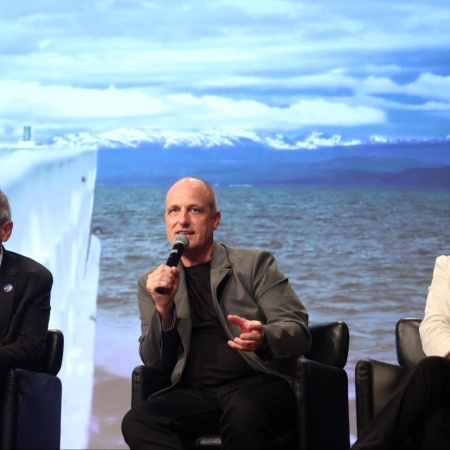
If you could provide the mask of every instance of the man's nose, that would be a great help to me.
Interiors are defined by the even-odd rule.
[[[188,211],[186,210],[181,210],[180,212],[179,219],[179,223],[182,224],[188,224],[189,222],[189,218]]]

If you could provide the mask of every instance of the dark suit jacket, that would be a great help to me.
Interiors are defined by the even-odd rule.
[[[50,296],[53,280],[51,272],[42,265],[31,259],[13,252],[3,249],[3,258],[0,268],[0,368],[2,372],[11,368],[23,368],[33,370],[38,370],[42,364],[44,355],[46,338],[50,314]]]

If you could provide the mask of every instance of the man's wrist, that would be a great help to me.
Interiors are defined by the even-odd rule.
[[[176,311],[175,304],[171,310],[171,314],[168,314],[165,319],[160,313],[160,315],[161,327],[164,332],[172,330],[174,328],[176,320]]]

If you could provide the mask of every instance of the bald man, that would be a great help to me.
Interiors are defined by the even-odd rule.
[[[290,383],[292,363],[311,346],[307,312],[271,254],[262,250],[237,249],[214,241],[214,232],[219,226],[221,218],[215,191],[208,182],[194,177],[178,180],[167,192],[165,216],[167,239],[172,243],[176,235],[184,234],[189,241],[176,268],[163,264],[142,275],[138,282],[138,297],[141,322],[140,355],[144,364],[160,369],[170,381],[170,386],[132,408],[123,419],[122,430],[125,439],[131,449],[187,449],[203,434],[220,433],[223,449],[252,449],[271,448],[274,435],[278,429],[291,425],[294,418],[294,394]]]

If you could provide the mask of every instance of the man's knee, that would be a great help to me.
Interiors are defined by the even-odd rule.
[[[442,370],[449,370],[450,372],[450,360],[446,358],[438,356],[429,356],[424,358],[417,363],[417,366],[422,370],[430,370],[435,369]]]
[[[125,415],[122,420],[121,427],[122,434],[126,442],[129,443],[130,441],[136,433],[135,432],[135,425],[136,423],[134,409],[130,409]]]
[[[124,437],[127,443],[148,430],[151,430],[158,417],[153,415],[151,410],[146,402],[141,403],[136,405],[129,410],[122,419],[121,429]]]
[[[434,384],[440,380],[445,381],[449,379],[450,375],[450,359],[445,358],[437,356],[429,356],[419,361],[413,370],[416,377],[421,377],[430,381]]]

